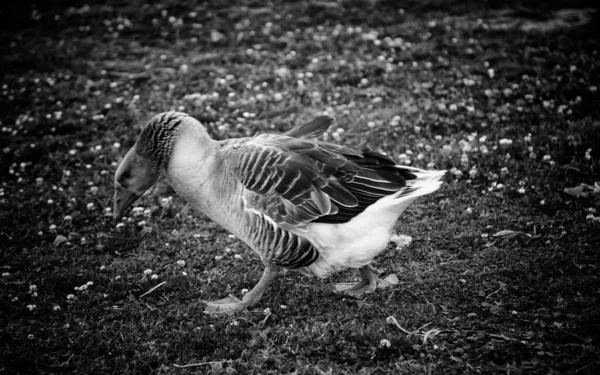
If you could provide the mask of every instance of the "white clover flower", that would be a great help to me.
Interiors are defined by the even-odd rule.
[[[389,348],[391,345],[390,341],[386,339],[382,339],[380,342],[379,346],[382,347],[384,347]]]
[[[149,275],[153,273],[152,269],[147,269],[143,271],[144,276],[145,275]]]
[[[518,193],[523,194],[525,194],[525,189],[522,187],[521,186],[518,190]]]
[[[218,261],[223,259],[223,256],[219,255],[215,256],[214,259]]]
[[[248,289],[244,288],[241,290],[241,294],[245,294],[248,293]]]
[[[56,305],[53,307],[53,311],[60,311],[61,309],[62,308],[58,305]]]
[[[184,267],[186,264],[185,260],[179,260],[175,263],[178,263],[176,264],[182,267]]]
[[[161,205],[164,209],[165,208],[169,207],[172,203],[172,197],[165,197],[161,198]]]
[[[30,312],[31,311],[35,310],[37,306],[34,304],[29,304],[28,306],[27,304],[27,308]]]
[[[242,259],[242,256],[239,254],[235,254],[234,257],[236,259]]]
[[[264,309],[263,313],[265,314],[263,315],[271,315],[271,309],[269,308],[265,308],[267,309]]]
[[[159,278],[160,277],[156,274],[153,274],[151,277],[152,280],[155,280]]]

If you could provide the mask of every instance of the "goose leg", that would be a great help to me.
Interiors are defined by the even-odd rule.
[[[270,265],[266,265],[266,267],[261,278],[254,288],[244,295],[243,299],[241,300],[232,295],[222,299],[214,301],[203,301],[207,305],[204,311],[206,313],[212,314],[229,313],[239,311],[257,304],[268,287],[276,277],[279,271],[274,267]]]
[[[360,268],[359,270],[362,280],[355,284],[349,283],[342,283],[335,285],[335,291],[344,293],[353,296],[361,296],[367,293],[372,293],[377,289],[382,289],[398,283],[397,275],[390,275],[383,280],[379,278],[380,271],[379,271],[370,265],[367,265]]]

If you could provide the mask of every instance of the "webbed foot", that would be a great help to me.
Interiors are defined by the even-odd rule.
[[[216,314],[231,313],[241,311],[246,308],[246,303],[236,297],[230,294],[228,297],[221,299],[213,301],[202,301],[207,305],[203,313],[212,314]]]
[[[379,289],[383,289],[398,284],[398,278],[394,273],[381,280],[378,276],[380,272],[376,269],[369,265],[367,265],[360,268],[360,272],[362,279],[357,284],[349,283],[341,283],[335,285],[335,291],[347,294],[351,296],[358,297],[368,293],[372,293]]]

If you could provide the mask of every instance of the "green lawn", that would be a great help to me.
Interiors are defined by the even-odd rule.
[[[182,0],[146,2],[53,0],[33,7],[26,3],[0,11],[0,373],[109,373],[344,374],[427,373],[600,374],[600,185],[600,130],[600,42],[595,28],[600,20],[589,1],[455,2],[448,0],[398,2],[387,0],[301,1],[208,1],[194,7]],[[205,217],[192,211],[163,183],[143,198],[122,224],[116,225],[105,208],[111,207],[113,173],[148,118],[167,110],[185,111],[200,120],[216,139],[282,131],[325,112],[338,118],[325,138],[350,147],[375,149],[414,167],[449,170],[442,189],[414,203],[398,222],[397,233],[414,239],[405,247],[392,243],[374,266],[399,276],[400,284],[359,300],[333,293],[333,284],[357,280],[357,271],[346,271],[326,280],[310,279],[293,271],[283,272],[256,308],[233,315],[205,316],[202,302],[251,289],[262,274],[262,263],[245,245]]]

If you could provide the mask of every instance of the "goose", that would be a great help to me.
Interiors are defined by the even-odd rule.
[[[388,244],[399,216],[417,197],[437,191],[445,171],[420,169],[396,164],[391,158],[373,151],[359,151],[317,139],[335,120],[330,116],[320,116],[283,134],[264,134],[248,137],[218,141],[211,138],[203,125],[188,114],[172,111],[156,115],[145,125],[135,143],[123,158],[116,171],[113,215],[116,220],[146,191],[154,185],[163,173],[174,190],[192,207],[201,212],[243,241],[259,255],[265,267],[262,276],[256,285],[240,299],[232,295],[216,301],[206,301],[205,313],[225,313],[239,311],[257,304],[281,268],[295,269],[306,275],[324,278],[347,268],[358,268],[362,279],[351,287],[345,284],[335,287],[339,292],[354,296],[361,296],[386,286],[371,262]]]

